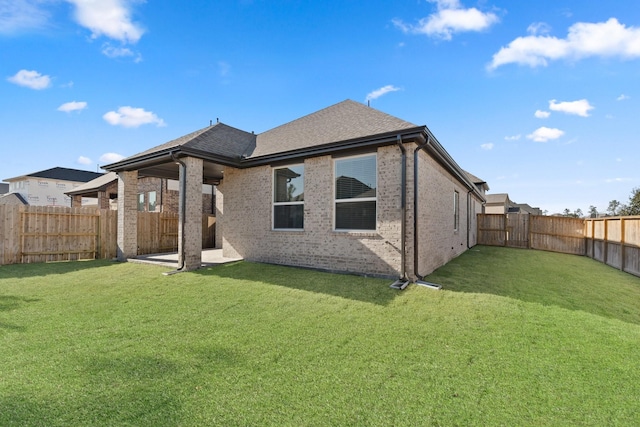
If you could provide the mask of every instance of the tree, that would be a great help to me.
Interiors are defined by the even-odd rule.
[[[610,201],[606,212],[612,216],[617,216],[619,212],[622,203],[614,199]]]
[[[597,218],[598,214],[597,208],[595,206],[591,205],[590,207],[589,205],[589,217],[593,218]]]
[[[620,211],[620,215],[640,215],[640,186],[633,189],[629,199],[628,205],[624,205]]]
[[[566,208],[563,212],[563,216],[567,217],[571,216],[571,212],[570,209]]]
[[[583,213],[581,209],[579,208],[574,211],[573,216],[577,218],[581,218],[583,215]]]

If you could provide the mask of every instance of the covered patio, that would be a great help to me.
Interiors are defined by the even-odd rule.
[[[137,233],[137,182],[139,176],[149,176],[179,180],[179,212],[177,270],[186,271],[202,268],[204,258],[202,244],[202,184],[217,185],[223,180],[225,166],[237,167],[240,159],[255,148],[255,135],[220,123],[216,124],[104,167],[108,171],[116,172],[118,176],[118,225],[117,234],[118,260],[125,261],[145,257],[138,256]],[[220,233],[216,233],[216,247],[221,248]]]

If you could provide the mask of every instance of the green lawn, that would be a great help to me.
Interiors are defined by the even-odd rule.
[[[165,267],[102,261],[0,266],[0,426],[156,426],[375,425],[510,426],[520,425],[581,426],[640,426],[640,279],[582,257],[514,249],[475,247],[426,279],[443,285],[441,292],[413,285],[401,292],[388,288],[391,281],[242,262],[164,277]]]

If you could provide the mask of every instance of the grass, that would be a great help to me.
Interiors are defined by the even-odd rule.
[[[401,293],[388,288],[389,281],[242,262],[164,277],[162,267],[101,261],[3,266],[0,272],[0,426],[129,425],[133,426],[270,425],[506,425],[640,425],[640,392],[640,280],[586,258],[542,252],[477,246],[427,278],[444,286],[440,292],[413,285]]]

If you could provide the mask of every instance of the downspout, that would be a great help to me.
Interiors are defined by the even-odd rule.
[[[472,190],[470,189],[467,194],[467,245],[467,249],[471,248],[470,244],[470,240],[471,218],[471,196]]]
[[[180,247],[181,252],[179,256],[180,261],[177,270],[179,271],[184,268],[185,260],[185,237],[184,233],[185,229],[186,209],[186,164],[175,156],[175,152],[171,152],[171,157],[175,163],[180,166],[179,178],[180,184],[180,188],[179,193],[180,197],[179,204],[180,208],[179,217],[181,231],[180,236],[181,240]]]
[[[428,135],[427,133],[426,140],[423,144],[418,145],[414,151],[414,197],[413,201],[414,205],[414,222],[413,227],[414,249],[414,274],[419,279],[414,282],[418,285],[437,290],[441,289],[441,286],[439,285],[424,281],[422,276],[418,273],[419,267],[419,255],[418,246],[419,242],[418,233],[418,183],[418,157],[419,151],[424,150],[431,142],[429,133]]]
[[[401,151],[402,158],[401,165],[401,218],[402,216],[401,225],[401,274],[400,278],[390,285],[391,288],[401,290],[405,289],[410,282],[406,276],[406,257],[405,253],[406,249],[406,173],[406,150],[403,144],[402,137],[399,133],[397,136],[397,144]]]

